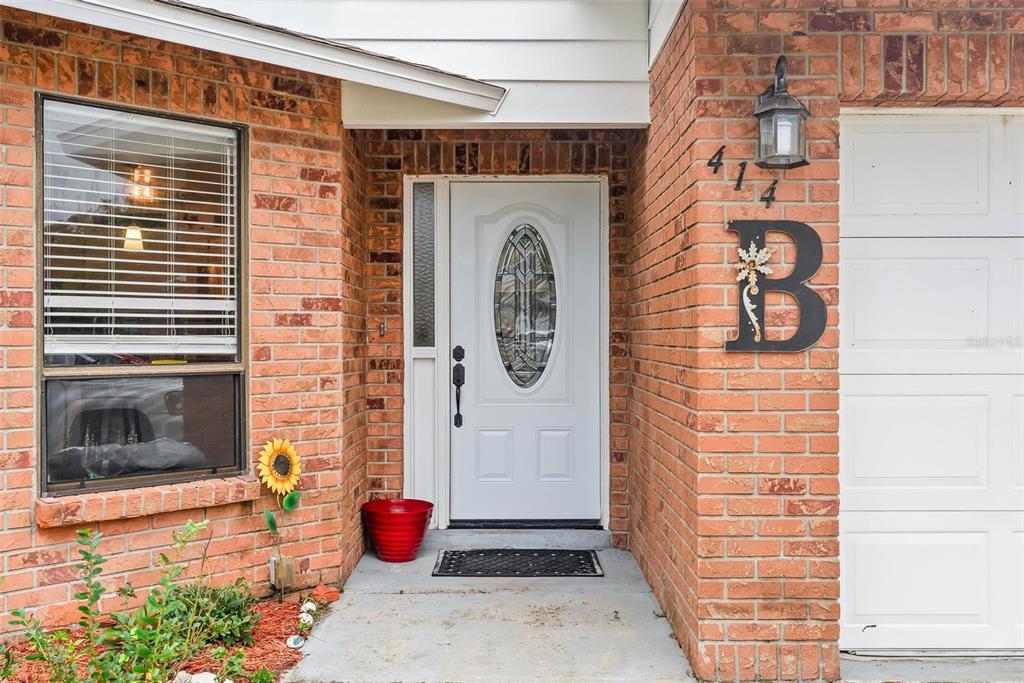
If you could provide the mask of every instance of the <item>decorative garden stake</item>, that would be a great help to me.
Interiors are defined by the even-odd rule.
[[[761,327],[755,310],[756,306],[749,298],[750,293],[756,295],[760,292],[757,283],[759,273],[768,274],[772,273],[771,267],[767,265],[773,251],[767,247],[759,250],[752,240],[747,251],[738,246],[737,250],[740,261],[734,266],[738,269],[737,281],[748,280],[742,291],[742,298],[747,315],[754,332],[754,342],[760,342],[762,337]]]
[[[299,481],[301,470],[300,461],[295,448],[288,439],[275,438],[267,442],[261,451],[257,467],[258,474],[263,484],[278,497],[278,503],[283,513],[297,508],[300,501],[300,492],[295,488]],[[281,552],[281,535],[279,531],[277,517],[271,509],[264,509],[264,516],[267,527],[275,539],[278,554],[270,559],[270,584],[279,591],[279,598],[283,598],[284,590],[294,583],[294,558],[284,558]]]

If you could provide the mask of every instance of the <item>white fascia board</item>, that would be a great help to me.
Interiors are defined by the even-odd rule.
[[[448,103],[491,114],[498,110],[506,92],[503,87],[331,42],[204,12],[203,8],[143,0],[3,0],[3,4],[24,10],[118,30],[314,73]]]
[[[645,128],[650,125],[649,87],[647,81],[627,82],[513,82],[497,81],[508,88],[508,95],[496,116],[473,112],[450,105],[360,84],[349,85],[342,90],[342,107],[345,128],[455,128],[459,129],[542,128]]]

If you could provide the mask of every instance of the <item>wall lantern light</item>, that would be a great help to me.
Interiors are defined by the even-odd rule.
[[[787,68],[786,56],[780,56],[776,62],[774,83],[770,86],[758,97],[757,106],[754,113],[758,121],[759,132],[755,164],[762,168],[775,168],[786,169],[807,165],[806,139],[804,129],[809,112],[800,100],[789,94],[786,78]]]

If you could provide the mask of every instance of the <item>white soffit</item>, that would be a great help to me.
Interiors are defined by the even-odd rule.
[[[467,110],[476,110],[485,119],[498,110],[506,93],[504,87],[308,35],[301,34],[200,7],[166,0],[4,0],[4,4],[15,8],[196,47],[342,79],[347,82],[410,96],[432,104],[439,101],[466,115]]]

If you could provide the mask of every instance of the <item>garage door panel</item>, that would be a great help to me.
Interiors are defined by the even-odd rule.
[[[985,373],[1024,372],[1024,291],[1012,283],[1019,281],[1024,285],[1024,239],[967,239],[961,238],[907,239],[856,238],[841,241],[841,305],[840,326],[843,373]]]
[[[844,516],[842,537],[844,586],[842,595],[841,642],[845,648],[878,649],[982,648],[1011,649],[1024,647],[1017,637],[1021,611],[1021,592],[1006,593],[1022,567],[1021,514],[1016,512],[988,513],[857,512]]]
[[[989,126],[986,120],[941,120],[924,126],[908,116],[904,122],[885,121],[873,126],[868,122],[843,137],[843,150],[851,180],[846,208],[847,215],[889,216],[903,214],[913,215],[984,214],[988,208],[988,175],[990,160]],[[943,163],[948,154],[957,156],[958,164]]]
[[[1020,449],[1024,424],[1024,385],[1019,377],[1008,375],[937,375],[933,376],[859,375],[842,377],[840,445],[843,460],[840,475],[844,510],[1024,510],[1024,490],[1021,486],[1021,458],[1006,457],[1011,453],[1024,454]]]
[[[967,116],[931,115],[917,113],[859,117],[855,125],[840,125],[840,172],[842,181],[840,234],[845,237],[1020,236],[1020,180],[1024,171],[1008,151],[1022,143],[1016,119],[1011,115]]]

